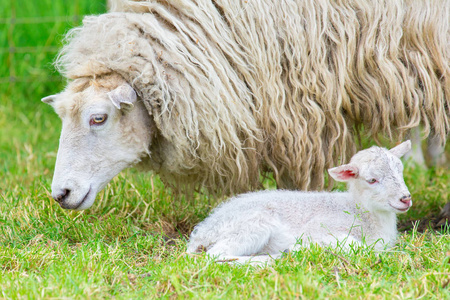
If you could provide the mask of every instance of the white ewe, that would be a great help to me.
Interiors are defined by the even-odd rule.
[[[386,138],[393,142],[401,139],[411,129],[422,125],[424,138],[433,135],[443,147],[450,133],[450,101],[449,0],[426,1],[422,0],[279,1],[267,0],[250,1],[234,0],[141,0],[110,0],[112,13],[86,17],[81,26],[70,31],[55,63],[57,68],[69,81],[63,93],[43,99],[55,108],[63,123],[51,194],[64,208],[85,209],[93,205],[96,194],[124,168],[135,166],[158,173],[166,184],[184,192],[202,189],[219,195],[246,192],[260,188],[260,177],[271,171],[279,189],[322,190],[325,182],[324,171],[351,157],[356,151],[355,134]],[[134,105],[138,119],[130,115],[131,105],[126,110],[116,108],[107,96],[121,86],[134,90],[137,97]],[[132,102],[125,94],[119,101]]]
[[[412,205],[411,196],[403,178],[403,166],[400,158],[412,147],[409,140],[389,150],[375,146],[359,152],[353,156],[349,164],[329,169],[329,173],[335,180],[348,182],[349,192],[330,192],[266,191],[240,195],[216,208],[208,218],[196,226],[190,237],[188,252],[194,253],[206,250],[208,254],[217,255],[222,258],[234,257],[241,261],[248,260],[251,255],[268,254],[274,257],[279,256],[281,251],[288,249],[292,250],[301,245],[296,243],[300,238],[307,247],[310,242],[326,245],[340,245],[348,248],[351,243],[373,245],[377,251],[394,244],[397,237],[396,214],[406,212]]]

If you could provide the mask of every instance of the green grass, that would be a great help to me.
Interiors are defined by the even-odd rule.
[[[292,254],[265,268],[248,266],[236,267],[214,263],[205,256],[190,256],[185,254],[186,235],[194,225],[205,217],[218,201],[201,194],[188,199],[175,199],[155,175],[128,170],[116,177],[99,196],[91,209],[81,212],[64,211],[50,198],[50,187],[61,125],[60,121],[50,108],[39,101],[44,96],[58,92],[63,86],[62,81],[49,82],[44,79],[55,75],[50,64],[55,52],[38,52],[14,53],[11,60],[8,52],[0,53],[0,78],[9,77],[11,73],[29,81],[12,83],[0,82],[0,299],[62,299],[116,298],[120,299],[161,298],[190,298],[213,299],[239,298],[310,299],[328,298],[341,299],[355,298],[390,299],[450,299],[450,232],[405,233],[400,236],[398,245],[390,251],[379,254],[362,249],[347,253],[316,247]],[[405,178],[414,199],[414,207],[400,219],[417,219],[438,212],[450,197],[448,168],[421,170],[408,165],[405,170]],[[3,1],[0,5],[1,18],[9,18],[14,5],[17,18],[98,13],[104,10],[104,3],[85,0],[73,1],[46,1]],[[10,24],[0,24],[0,49],[8,48],[8,42],[11,37],[17,47],[44,46],[58,46],[63,33],[77,22],[65,22],[15,25],[9,38]]]

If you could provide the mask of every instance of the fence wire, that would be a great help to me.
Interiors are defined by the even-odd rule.
[[[76,14],[69,15],[17,17],[17,10],[21,9],[16,0],[10,0],[10,10],[9,17],[0,16],[0,28],[4,28],[2,36],[6,37],[6,41],[2,42],[0,48],[0,56],[3,66],[0,66],[0,84],[6,84],[36,82],[40,83],[61,81],[63,79],[55,73],[51,65],[52,60],[60,48],[60,44],[64,31],[79,24],[83,17],[83,12],[80,12],[80,0],[72,0],[70,4]],[[27,40],[27,33],[32,33],[45,27],[51,33],[47,36],[36,40]],[[26,45],[16,45],[16,41],[21,33]],[[23,63],[26,58],[28,63]],[[22,27],[20,31],[18,27]]]

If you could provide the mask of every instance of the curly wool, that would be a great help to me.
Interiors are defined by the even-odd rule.
[[[191,185],[234,193],[258,188],[260,173],[272,171],[280,188],[321,189],[324,185],[324,170],[351,156],[356,150],[354,138],[356,131],[376,138],[381,135],[397,141],[410,129],[422,124],[425,136],[432,133],[444,144],[450,129],[449,35],[450,1],[443,0],[327,1],[279,1],[265,0],[257,1],[221,0],[131,1],[117,0],[112,2],[111,13],[85,18],[81,27],[71,30],[56,62],[57,69],[70,80],[83,77],[96,78],[113,73],[120,75],[133,86],[144,101],[158,131],[157,137],[150,147],[151,152],[148,167],[160,173],[162,178],[176,186]]]

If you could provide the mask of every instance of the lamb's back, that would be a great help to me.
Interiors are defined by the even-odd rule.
[[[312,222],[329,222],[334,223],[338,219],[346,219],[353,220],[353,216],[356,212],[356,205],[348,192],[304,192],[296,191],[278,190],[276,191],[266,191],[243,194],[231,199],[227,202],[216,208],[210,218],[225,221],[225,219],[234,220],[239,219],[246,220],[249,216],[258,214],[272,216],[278,218],[284,223],[294,230],[301,230],[305,224]]]

